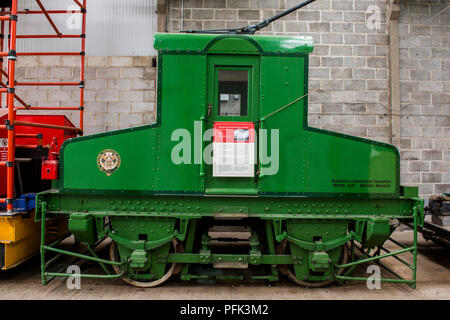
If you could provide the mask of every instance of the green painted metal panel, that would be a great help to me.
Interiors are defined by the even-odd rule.
[[[236,35],[218,35],[220,36],[209,34],[176,34],[158,33],[154,35],[154,46],[157,50],[182,52],[183,51],[200,52],[204,53],[204,51],[209,49],[209,46],[213,46],[215,42],[224,39],[226,39],[227,44],[230,38],[241,39],[255,43],[263,53],[278,53],[282,54],[289,53],[311,53],[313,49],[312,37],[298,37],[276,36],[258,36]],[[242,47],[237,47],[237,49],[242,49]]]
[[[68,226],[69,230],[75,237],[77,241],[82,241],[91,244],[95,243],[97,240],[97,234],[95,228],[95,223],[94,218],[88,215],[72,214],[68,222]]]
[[[259,47],[254,45],[255,44],[240,38],[226,38],[216,42],[209,47],[208,52],[209,54],[214,53],[234,53],[239,52],[239,54],[260,54]]]
[[[259,192],[299,192],[303,189],[299,178],[302,173],[300,165],[306,155],[302,150],[304,132],[302,127],[305,99],[269,117],[261,123],[262,128],[268,131],[267,145],[269,146],[268,155],[273,156],[276,152],[270,148],[279,142],[279,163],[274,162],[270,164],[261,166],[265,168],[272,167],[272,173],[277,172],[274,174],[261,176],[259,180]],[[305,95],[305,80],[304,73],[305,57],[263,57],[261,69],[261,104],[260,117],[263,118],[297,98]],[[271,143],[271,138],[275,133],[276,129],[279,133],[279,139]],[[264,151],[260,147],[260,152]]]
[[[381,243],[384,243],[389,237],[393,231],[390,227],[390,223],[389,219],[383,218],[371,218],[367,223],[367,229],[366,233],[365,246],[369,248],[372,248]]]
[[[155,166],[155,154],[153,148],[155,146],[156,130],[152,127],[145,126],[131,129],[76,138],[68,140],[63,144],[61,151],[61,165],[60,169],[61,173],[63,189],[102,190],[124,190],[147,191],[154,189],[155,174],[153,170]],[[117,169],[109,175],[99,169],[98,160],[99,154],[105,150],[114,150],[118,155],[120,159],[120,164]]]
[[[201,123],[201,118],[205,115],[206,105],[206,76],[205,72],[206,66],[206,57],[198,55],[166,55],[159,61],[162,74],[159,83],[163,93],[159,101],[162,105],[161,126],[158,130],[158,142],[155,156],[157,165],[157,190],[164,192],[204,192],[204,182],[200,174],[200,158],[195,153],[195,147],[201,143],[202,137],[198,129]],[[183,158],[182,163],[174,162],[172,158],[173,151],[175,157]],[[178,151],[177,146],[186,146],[183,151]],[[177,135],[178,131],[182,136]],[[197,133],[195,129],[197,125]]]
[[[398,153],[390,147],[374,144],[368,141],[354,140],[339,136],[331,135],[326,132],[309,132],[307,142],[312,142],[307,151],[309,159],[303,165],[308,176],[306,183],[309,192],[337,193],[398,194],[398,188],[399,184],[397,172]]]
[[[60,211],[64,213],[79,212],[88,212],[93,215],[97,213],[103,216],[125,215],[130,216],[150,216],[198,218],[204,216],[225,215],[244,215],[267,219],[281,218],[304,219],[314,218],[327,219],[367,219],[372,216],[383,216],[391,218],[402,217],[411,218],[414,206],[418,206],[419,213],[423,214],[423,199],[414,199],[394,198],[390,199],[362,198],[358,199],[350,198],[337,199],[333,198],[291,197],[225,197],[217,196],[199,197],[194,195],[190,196],[158,195],[149,196],[115,195],[81,195],[73,193],[63,193],[56,191],[49,191],[37,194],[38,203],[44,201],[48,203],[48,209],[51,213]],[[37,206],[36,215],[39,219],[41,208]]]
[[[392,146],[386,144],[327,131],[308,127],[307,122],[307,96],[290,106],[272,115],[271,114],[295,100],[307,94],[307,61],[306,57],[262,57],[261,114],[264,128],[268,130],[279,129],[279,172],[274,175],[266,175],[260,179],[259,191],[265,193],[342,194],[398,195],[399,189],[398,169],[399,157],[398,151]]]

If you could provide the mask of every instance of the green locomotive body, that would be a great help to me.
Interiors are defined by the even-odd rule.
[[[308,89],[308,55],[313,51],[312,38],[306,37],[188,34],[155,34],[155,47],[158,51],[157,120],[154,124],[71,139],[62,146],[59,188],[37,195],[38,218],[61,214],[69,216],[69,229],[78,241],[87,243],[91,256],[58,249],[56,245],[41,246],[43,283],[53,276],[70,276],[66,273],[49,272],[45,253],[51,251],[99,262],[107,274],[103,275],[81,274],[87,277],[121,277],[131,284],[147,287],[158,285],[179,272],[183,280],[214,276],[218,278],[240,278],[247,276],[256,279],[278,280],[280,272],[301,285],[320,286],[337,280],[364,279],[348,275],[355,266],[372,261],[382,264],[381,259],[411,251],[413,261],[407,264],[412,271],[412,278],[381,279],[415,285],[417,227],[423,223],[423,202],[418,197],[417,188],[401,187],[399,179],[399,154],[396,148],[387,144],[309,127],[307,113]],[[414,245],[394,252],[381,253],[399,222],[411,223],[414,227]],[[106,238],[112,239],[111,260],[99,259],[91,247]],[[359,257],[347,253],[349,244],[360,251]],[[237,268],[245,270],[236,275]]]

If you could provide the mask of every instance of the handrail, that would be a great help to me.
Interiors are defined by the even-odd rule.
[[[73,131],[79,131],[82,129],[69,126],[64,126],[48,124],[38,123],[29,122],[21,121],[15,121],[14,124],[20,126],[39,127],[44,128],[57,129]]]

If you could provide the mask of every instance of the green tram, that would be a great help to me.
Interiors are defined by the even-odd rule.
[[[157,64],[157,120],[154,124],[70,139],[61,148],[59,180],[56,188],[37,195],[37,218],[44,219],[58,215],[67,216],[70,233],[88,248],[87,254],[63,249],[57,243],[41,246],[43,283],[57,276],[68,277],[72,273],[51,271],[51,265],[58,257],[66,255],[99,263],[105,274],[82,273],[80,277],[121,278],[135,286],[154,287],[176,275],[183,280],[203,278],[279,280],[281,274],[300,285],[316,287],[347,280],[365,281],[367,277],[351,276],[358,264],[377,263],[392,275],[380,281],[405,283],[415,288],[417,249],[417,228],[423,224],[423,202],[418,196],[418,188],[400,186],[400,158],[398,150],[392,145],[319,129],[308,126],[308,56],[313,50],[312,39],[308,37],[196,34],[155,34],[154,46],[159,52]],[[412,224],[414,229],[412,246],[406,246],[391,238],[391,234],[402,223]],[[403,276],[382,262],[392,256],[410,269],[412,275]],[[110,259],[100,258],[93,248],[104,239],[110,239]],[[388,240],[399,246],[398,250],[386,249]],[[398,256],[410,253],[409,262]],[[42,238],[46,230],[43,222]],[[48,259],[52,252],[56,257]]]

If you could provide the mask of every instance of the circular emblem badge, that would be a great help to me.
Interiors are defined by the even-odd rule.
[[[121,160],[119,154],[114,150],[110,149],[106,149],[102,151],[101,151],[97,158],[97,164],[99,168],[102,172],[104,172],[109,176],[114,172],[119,169],[121,162]]]

